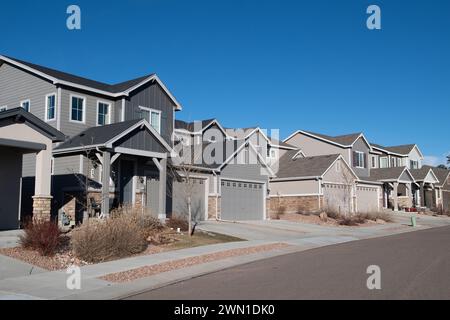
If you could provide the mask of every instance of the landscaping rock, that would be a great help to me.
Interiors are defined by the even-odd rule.
[[[328,216],[326,212],[321,212],[319,216],[322,221],[327,222],[328,220]]]
[[[386,224],[386,221],[385,221],[381,219],[377,219],[376,222],[376,223],[381,224]]]

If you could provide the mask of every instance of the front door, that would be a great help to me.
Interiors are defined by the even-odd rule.
[[[121,161],[120,180],[120,201],[122,205],[131,205],[133,197],[133,188],[134,166],[134,161],[123,160]]]

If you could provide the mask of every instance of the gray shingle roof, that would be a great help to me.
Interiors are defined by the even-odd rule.
[[[175,120],[175,129],[181,129],[186,130],[190,132],[194,132],[196,128],[195,129],[195,125],[198,123],[201,123],[201,129],[205,128],[207,126],[212,122],[216,120],[217,119],[209,119],[205,120],[201,120],[192,122],[188,122],[181,120]]]
[[[71,138],[54,149],[59,150],[65,149],[72,148],[84,147],[92,145],[102,145],[109,141],[118,135],[131,127],[137,123],[141,121],[141,119],[132,120],[109,125],[96,127],[92,127]]]
[[[312,132],[308,131],[303,131],[305,132],[323,139],[328,140],[332,142],[346,146],[352,145],[359,137],[362,133],[355,133],[337,136],[330,136],[322,134]]]
[[[371,169],[370,172],[370,179],[376,181],[391,180],[395,180],[399,179],[406,167],[395,167],[391,168],[387,168]]]
[[[425,179],[426,175],[429,173],[430,169],[431,168],[423,167],[419,169],[413,169],[411,171],[410,169],[411,173],[415,179],[416,180],[421,180]]]
[[[50,138],[54,142],[63,142],[66,138],[64,134],[40,119],[33,114],[24,110],[23,108],[19,107],[17,108],[11,109],[4,111],[0,112],[0,120],[6,121],[19,122],[27,122],[38,130],[42,133]]]
[[[450,173],[450,170],[441,168],[434,167],[432,166],[425,165],[421,168],[425,168],[432,169],[432,170],[438,179],[439,181],[439,186],[440,186],[444,185]]]
[[[90,87],[94,89],[100,90],[112,93],[119,93],[127,90],[133,87],[148,78],[155,74],[151,74],[147,75],[120,83],[111,85],[106,83],[96,81],[64,72],[42,66],[10,57],[7,58],[36,70],[54,78],[56,78],[64,81],[71,82],[76,84]]]
[[[319,177],[323,175],[326,171],[339,156],[338,154],[300,158],[292,159],[298,152],[298,150],[292,150],[287,152],[279,159],[279,169],[276,173],[276,177],[280,179],[289,178],[314,177]]]
[[[382,149],[387,151],[390,152],[402,155],[408,155],[415,146],[415,144],[411,144],[395,146],[386,147],[378,144],[372,143],[371,144],[372,146],[376,148]]]

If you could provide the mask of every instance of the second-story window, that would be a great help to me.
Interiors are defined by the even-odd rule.
[[[388,168],[388,159],[387,157],[384,157],[380,158],[380,168]]]
[[[85,99],[81,97],[73,96],[71,98],[71,121],[80,122],[84,122],[84,119]]]
[[[97,119],[97,125],[101,126],[104,125],[110,124],[110,104],[102,102],[98,102]]]
[[[152,109],[150,108],[142,107],[138,107],[141,109],[142,117],[142,118],[146,119],[153,128],[159,133],[161,133],[161,111]]]
[[[46,117],[46,121],[50,121],[55,119],[56,111],[56,96],[55,94],[51,94],[46,96],[46,111],[45,115]]]
[[[354,165],[354,167],[359,168],[366,168],[365,162],[365,154],[362,152],[356,151],[355,150],[353,159]]]
[[[418,169],[418,161],[414,160],[410,160],[410,169]]]
[[[21,101],[20,106],[21,107],[25,110],[25,111],[30,112],[31,103],[30,100],[23,100],[25,101]]]

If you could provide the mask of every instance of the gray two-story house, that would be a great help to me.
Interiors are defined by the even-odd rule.
[[[111,207],[129,204],[150,208],[155,216],[164,217],[170,209],[170,203],[166,198],[167,160],[173,147],[172,134],[174,129],[175,113],[182,107],[156,74],[151,74],[114,85],[99,82],[5,56],[0,56],[0,111],[21,107],[66,135],[66,141],[55,145],[51,161],[52,173],[52,194],[51,205],[54,213],[63,211],[73,216],[80,214],[92,204],[101,205],[102,213],[107,214]],[[30,215],[33,211],[32,189],[34,184],[35,160],[31,154],[23,158],[22,215]]]

